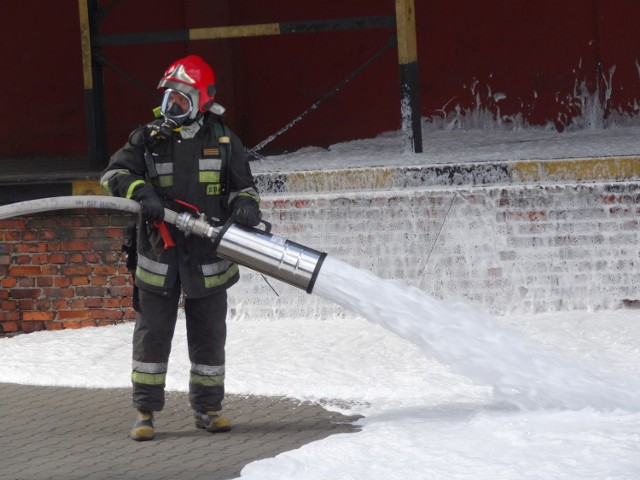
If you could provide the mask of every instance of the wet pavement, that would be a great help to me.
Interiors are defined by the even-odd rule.
[[[165,410],[156,414],[156,439],[138,443],[129,439],[128,434],[134,418],[129,389],[83,389],[56,387],[42,387],[0,383],[0,477],[4,480],[24,480],[185,479],[210,479],[217,480],[238,478],[244,465],[257,460],[272,457],[334,434],[355,432],[360,429],[352,424],[358,419],[327,411],[319,405],[285,398],[228,395],[224,403],[224,414],[234,422],[232,432],[212,434],[195,428],[186,393],[168,392]]]

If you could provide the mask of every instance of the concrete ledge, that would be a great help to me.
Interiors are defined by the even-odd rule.
[[[625,181],[640,179],[640,156],[630,156],[622,157],[605,157],[525,160],[389,167],[371,167],[325,170],[260,173],[255,175],[259,191],[264,195],[294,193],[318,193],[436,187],[463,187],[468,188],[482,186],[549,184],[565,182],[582,183],[601,183]],[[39,183],[24,183],[3,186],[0,196],[0,204],[4,204],[44,197],[67,195],[105,195],[97,179],[86,178],[49,181],[45,176]]]
[[[515,162],[509,166],[509,170],[512,183],[522,183],[560,181],[622,181],[640,178],[640,157],[606,157],[602,158],[527,161]]]
[[[340,170],[323,170],[265,174],[256,175],[259,191],[264,194],[298,193],[401,189],[406,188],[435,187],[471,187],[504,185],[549,184],[563,182],[577,182],[594,183],[626,181],[640,179],[640,157],[615,157],[483,162],[463,164],[444,164],[413,166],[359,168]]]

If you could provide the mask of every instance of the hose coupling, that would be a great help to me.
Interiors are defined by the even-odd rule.
[[[175,225],[177,229],[184,232],[187,234],[191,233],[197,236],[208,238],[215,241],[220,229],[209,224],[204,215],[195,216],[187,212],[183,212],[178,214],[176,218]]]

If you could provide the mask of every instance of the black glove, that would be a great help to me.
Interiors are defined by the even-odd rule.
[[[142,218],[148,221],[162,221],[164,217],[164,207],[157,193],[151,184],[145,184],[133,191],[132,199],[139,202],[141,206],[141,212]]]
[[[241,225],[248,226],[255,226],[259,224],[261,219],[261,213],[258,202],[256,202],[253,198],[245,197],[239,197],[235,202],[233,214],[235,217],[235,222]]]

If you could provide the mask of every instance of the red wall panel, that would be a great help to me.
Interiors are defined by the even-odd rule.
[[[539,1],[513,0],[435,2],[415,0],[416,8],[422,115],[428,117],[481,106],[509,118],[519,113],[528,124],[554,123],[560,130],[581,110],[576,88],[584,84],[591,94],[599,88],[601,101],[613,112],[635,113],[638,108],[640,43],[637,39],[637,20],[640,16],[640,2],[592,0]],[[228,121],[250,147],[267,138],[313,104],[384,46],[394,29],[310,33],[229,40],[180,42],[104,47],[107,60],[145,85],[146,93],[107,67],[104,75],[109,145],[111,152],[121,145],[132,128],[150,119],[156,83],[167,65],[180,56],[196,52],[212,62],[218,77],[218,101],[228,108]],[[0,115],[0,158],[85,156],[87,151],[78,12],[77,2],[47,2],[24,0],[14,8],[4,10],[0,39],[4,68],[0,80],[3,105],[19,106],[13,113]],[[287,0],[266,3],[259,0],[210,1],[126,0],[119,2],[100,2],[111,7],[102,24],[103,34],[163,31],[202,27],[385,15],[394,15],[394,1],[341,2],[334,0],[312,3]],[[392,49],[347,84],[342,90],[269,145],[266,150],[294,149],[306,145],[326,146],[346,140],[373,136],[400,127],[397,53]]]
[[[78,22],[77,4],[73,3],[74,8],[67,14],[59,16],[59,2],[42,2],[34,0],[25,0],[17,4],[2,9],[2,27],[0,31],[0,46],[2,54],[2,70],[0,74],[0,103],[9,109],[0,114],[0,158],[5,157],[30,155],[47,156],[70,154],[85,154],[86,144],[82,117],[83,112],[83,92],[80,38]]]

